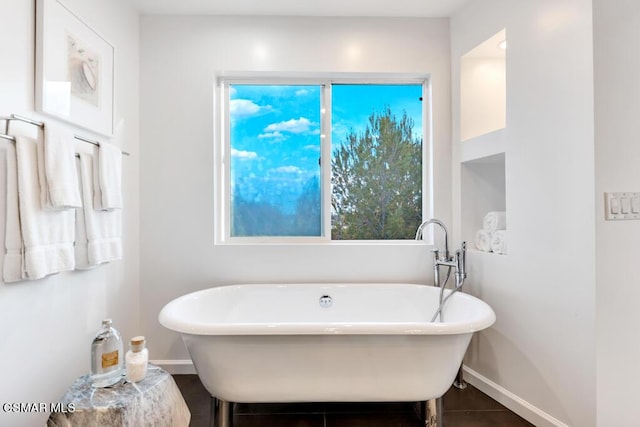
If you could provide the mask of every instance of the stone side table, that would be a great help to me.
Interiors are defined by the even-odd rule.
[[[89,381],[89,375],[84,375],[76,380],[61,400],[61,407],[71,409],[64,412],[52,412],[48,420],[47,427],[93,426],[118,427],[122,426],[131,427],[188,427],[191,415],[182,395],[170,374],[155,365],[149,364],[145,379],[137,383],[130,383],[126,382],[109,388],[93,388]]]

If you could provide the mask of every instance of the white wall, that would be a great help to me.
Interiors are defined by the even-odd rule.
[[[640,273],[638,269],[638,247],[636,243],[640,238],[640,221],[604,221],[604,191],[640,191],[640,146],[638,142],[640,131],[640,14],[640,3],[635,0],[594,0],[595,118],[596,185],[597,291],[597,376],[598,380],[597,407],[598,426],[611,426],[630,427],[638,425],[638,396],[631,389],[640,379],[640,343],[637,339],[637,329],[640,324],[640,312],[637,305],[640,300]]]
[[[103,317],[111,316],[126,340],[138,332],[139,277],[138,194],[139,190],[138,111],[139,54],[138,49],[138,15],[128,1],[66,0],[65,4],[116,47],[116,124],[123,148],[133,154],[123,161],[123,177],[125,196],[125,209],[123,218],[124,260],[86,272],[69,272],[36,281],[11,284],[0,283],[0,403],[56,402],[76,378],[90,370],[90,345]],[[0,6],[0,39],[3,43],[0,65],[0,116],[15,113],[46,121],[51,119],[34,112],[34,77],[35,1],[3,0]],[[0,411],[0,425],[23,426],[44,425],[48,413],[12,414]],[[4,147],[10,142],[0,142],[0,158],[5,159]],[[3,185],[0,194],[0,206],[5,206],[5,190]],[[5,223],[5,210],[0,208],[0,225]],[[3,160],[0,164],[0,175],[5,176],[5,164]],[[0,228],[0,242],[4,242],[4,224]],[[80,134],[95,138],[88,132],[78,130]]]
[[[141,218],[141,280],[142,322],[153,359],[187,359],[188,355],[179,336],[158,325],[157,316],[163,305],[179,295],[216,285],[242,282],[393,281],[430,282],[431,259],[427,248],[413,244],[387,245],[348,244],[292,246],[288,245],[214,246],[214,213],[213,128],[213,97],[214,73],[220,71],[338,72],[431,73],[433,86],[436,163],[436,215],[450,224],[450,91],[449,28],[447,19],[424,19],[233,17],[178,17],[142,16],[141,21]]]
[[[327,280],[430,281],[430,258],[426,249],[414,246],[327,245],[214,247],[213,242],[213,72],[224,70],[336,72],[344,71],[432,73],[434,86],[438,216],[451,222],[451,202],[458,243],[460,230],[460,190],[459,146],[453,145],[454,200],[445,192],[449,174],[449,45],[447,20],[292,18],[142,17],[140,58],[138,54],[138,16],[125,0],[110,2],[67,0],[66,4],[116,46],[116,124],[124,148],[133,154],[124,161],[126,209],[124,225],[125,260],[92,271],[67,273],[34,282],[0,285],[0,377],[0,402],[55,402],[75,378],[89,370],[89,345],[101,318],[111,315],[125,337],[147,333],[154,359],[188,358],[179,337],[157,325],[157,312],[174,296],[223,283]],[[640,182],[640,171],[634,161],[640,156],[637,146],[640,82],[640,5],[634,0],[593,0],[595,40],[595,187],[592,124],[591,1],[579,0],[509,2],[505,0],[474,0],[451,20],[453,140],[459,142],[459,56],[500,29],[508,28],[507,85],[507,206],[509,218],[509,255],[503,258],[471,253],[469,289],[490,303],[499,317],[495,327],[474,339],[466,365],[482,376],[473,378],[479,386],[492,388],[495,396],[514,406],[513,396],[524,399],[534,410],[513,406],[540,425],[551,424],[553,418],[569,425],[594,426],[597,358],[597,425],[634,426],[637,422],[635,395],[628,388],[639,376],[640,345],[631,337],[640,319],[634,303],[640,298],[633,242],[640,238],[640,223],[603,221],[603,191],[638,191],[630,182]],[[0,82],[0,114],[18,113],[44,120],[49,119],[34,112],[34,3],[21,0],[5,0],[1,7],[0,39],[4,40]],[[47,414],[0,414],[0,424],[19,426],[42,424]],[[141,58],[142,146],[138,151],[138,62]],[[257,46],[266,47],[267,55],[259,59],[254,53]],[[142,246],[137,232],[140,205]],[[594,320],[597,278],[597,328]],[[139,197],[139,161],[143,194]],[[139,255],[143,274],[137,275]]]
[[[459,96],[460,56],[505,27],[508,43],[506,64],[507,82],[506,172],[506,202],[508,229],[508,252],[506,256],[471,253],[468,262],[470,269],[468,290],[480,296],[493,307],[497,315],[497,324],[474,339],[465,364],[474,372],[473,382],[538,425],[594,426],[596,417],[595,334],[595,251],[593,95],[592,12],[591,0],[474,0],[451,19],[454,168],[454,223],[459,234],[461,195],[460,173]]]

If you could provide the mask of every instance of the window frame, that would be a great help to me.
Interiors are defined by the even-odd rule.
[[[225,73],[214,77],[214,160],[214,216],[215,220],[214,241],[215,245],[254,244],[395,244],[417,243],[411,240],[331,240],[331,167],[332,85],[337,84],[386,85],[421,84],[424,103],[422,110],[422,219],[431,217],[434,211],[433,158],[434,148],[432,114],[432,92],[430,76],[425,74],[345,73],[326,75],[274,75],[270,73]],[[322,223],[320,236],[231,236],[231,170],[230,126],[229,105],[230,99],[229,86],[234,85],[317,85],[321,87],[321,107],[320,117],[321,151],[320,180]]]

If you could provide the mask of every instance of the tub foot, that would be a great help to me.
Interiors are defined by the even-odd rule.
[[[442,399],[440,398],[439,398],[421,402],[423,407],[421,412],[422,412],[423,421],[425,427],[443,427],[443,420]]]
[[[459,369],[455,379],[452,385],[458,389],[465,389],[467,386],[467,382],[464,380],[463,375],[463,371],[462,364]]]
[[[212,396],[210,410],[211,408],[210,418],[212,427],[232,427],[233,422],[233,403],[220,399],[218,399]]]

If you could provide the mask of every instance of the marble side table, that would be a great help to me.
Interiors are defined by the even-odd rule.
[[[93,426],[118,427],[122,426],[135,427],[151,426],[156,427],[188,427],[191,415],[185,402],[175,382],[169,373],[155,365],[149,364],[145,379],[137,383],[125,383],[108,388],[92,388],[89,381],[89,375],[84,375],[76,380],[61,400],[61,407],[65,408],[65,412],[52,412],[48,420],[47,427]]]

